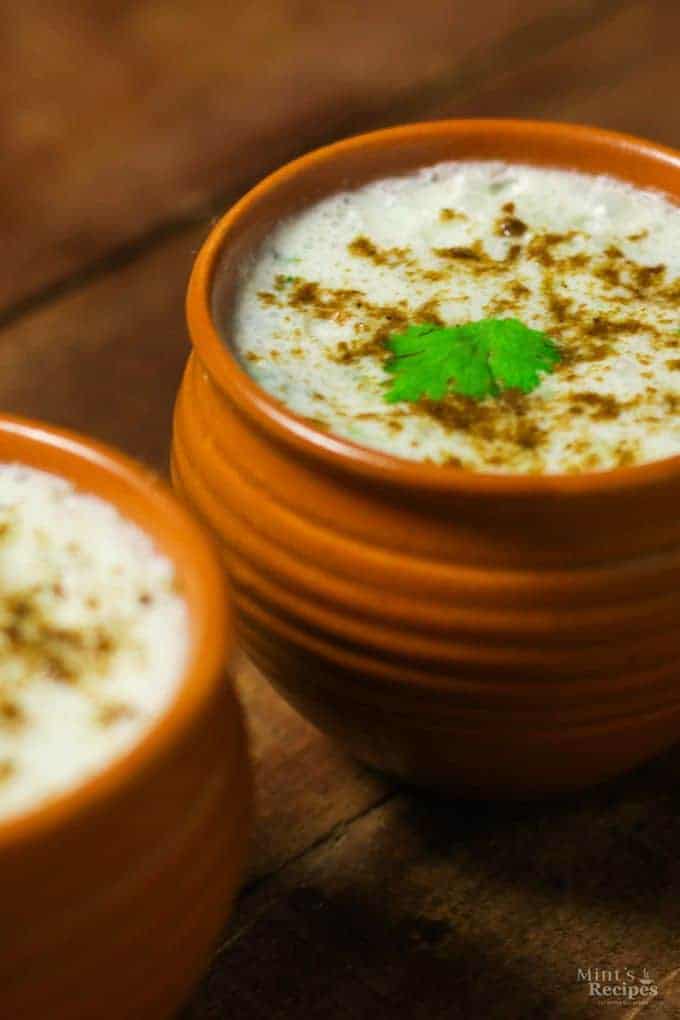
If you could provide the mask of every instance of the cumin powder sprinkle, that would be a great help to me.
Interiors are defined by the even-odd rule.
[[[561,455],[567,471],[594,470],[645,460],[644,443],[626,433],[625,423],[663,429],[677,411],[678,399],[670,373],[679,371],[680,285],[678,270],[648,249],[655,232],[646,226],[631,230],[629,215],[621,216],[622,231],[589,230],[587,216],[558,222],[534,216],[531,188],[520,188],[509,201],[503,191],[513,174],[578,181],[577,193],[592,186],[587,175],[509,167],[489,171],[488,220],[482,224],[479,182],[468,207],[464,188],[453,191],[450,205],[438,199],[421,235],[410,212],[406,232],[365,226],[348,233],[341,218],[329,244],[330,266],[285,246],[285,229],[275,235],[272,250],[290,273],[273,272],[259,292],[274,325],[269,358],[245,349],[242,357],[265,386],[275,377],[272,360],[307,360],[312,349],[317,376],[309,389],[309,407],[297,411],[334,432],[343,421],[341,434],[390,450],[389,436],[400,437],[394,448],[399,455],[467,468],[536,472],[552,471],[556,434],[566,433]],[[389,338],[413,325],[453,326],[483,318],[514,318],[549,335],[561,355],[552,375],[524,400],[510,391],[478,402],[451,392],[445,398],[382,406]],[[324,363],[341,367],[356,388],[356,398],[343,403],[324,374]],[[605,388],[611,364],[636,376],[636,392]],[[409,188],[403,179],[397,182],[383,219]],[[338,208],[352,209],[353,192],[338,198]],[[482,164],[470,165],[475,182],[486,172]],[[611,182],[611,188],[633,193],[627,185]],[[428,450],[431,436],[438,438],[434,455]],[[656,377],[660,366],[670,375],[662,380]],[[297,379],[291,379],[289,393],[297,392]]]

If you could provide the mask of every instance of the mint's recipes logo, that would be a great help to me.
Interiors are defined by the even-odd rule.
[[[577,981],[586,986],[590,998],[600,1002],[604,1005],[627,1005],[655,998],[659,993],[659,989],[646,967],[639,972],[629,968],[607,968],[590,967],[577,969]]]

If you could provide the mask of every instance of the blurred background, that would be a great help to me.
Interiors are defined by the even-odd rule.
[[[189,349],[182,303],[192,260],[213,219],[263,175],[287,159],[343,135],[406,121],[442,117],[507,116],[577,121],[624,130],[680,147],[680,0],[200,0],[3,0],[0,21],[0,246],[0,408],[70,426],[115,443],[160,470],[166,470],[173,400]],[[230,938],[185,1015],[187,1020],[319,1017],[426,1020],[593,1017],[575,980],[576,966],[639,958],[658,978],[676,967],[679,897],[677,772],[669,772],[664,793],[655,775],[562,807],[495,814],[484,806],[445,811],[428,802],[395,795],[380,777],[358,769],[277,698],[254,672],[239,673],[239,688],[248,712],[259,795],[254,859]],[[304,959],[310,962],[305,982],[298,975]]]
[[[680,6],[675,0],[256,0],[247,3],[201,0],[5,0],[0,31],[0,66],[3,79],[0,300],[0,405],[91,431],[162,467],[165,463],[170,408],[186,352],[182,299],[191,258],[212,219],[267,171],[309,148],[350,133],[399,122],[439,117],[514,116],[579,121],[628,130],[672,144],[680,143],[678,38]]]

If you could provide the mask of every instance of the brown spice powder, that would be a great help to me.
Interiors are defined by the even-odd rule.
[[[541,267],[540,286],[549,317],[543,328],[559,343],[562,359],[556,370],[567,378],[579,362],[598,363],[615,353],[620,337],[650,333],[657,343],[670,350],[678,347],[677,335],[665,335],[641,313],[640,304],[653,300],[656,308],[667,307],[669,318],[675,315],[680,294],[680,280],[666,284],[667,269],[664,265],[644,266],[627,257],[617,245],[609,245],[599,257],[571,248],[581,235],[574,230],[562,233],[541,231],[531,235],[524,246],[518,242],[507,246],[504,257],[494,260],[480,243],[434,248],[432,253],[446,264],[440,271],[418,263],[408,248],[382,248],[362,234],[348,245],[351,254],[382,266],[401,267],[410,281],[442,282],[453,272],[462,270],[471,279],[491,273],[507,275],[507,289],[490,303],[486,315],[521,317],[523,305],[533,297],[529,282],[512,275],[521,256]],[[354,321],[354,334],[339,343],[333,359],[345,364],[368,358],[383,360],[391,355],[386,345],[390,334],[405,328],[413,321],[444,325],[437,294],[412,309],[406,300],[391,306],[376,305],[360,289],[331,289],[296,277],[286,280],[279,293],[262,298],[267,303],[272,297],[321,319],[331,318],[338,323]],[[539,450],[546,437],[535,407],[506,393],[499,399],[481,402],[453,394],[439,402],[420,400],[407,412],[429,416],[445,429],[461,431],[476,444],[502,444],[500,451],[485,450],[486,458],[501,457],[500,463],[508,463],[508,445],[520,453]],[[591,266],[591,278],[607,292],[617,292],[617,314],[593,314],[586,299],[582,305],[563,289],[562,283],[571,273]],[[623,403],[593,391],[575,393],[568,405],[569,414],[586,414],[594,421],[613,420],[636,402]],[[507,202],[497,222],[497,235],[510,239],[523,238],[529,226],[516,216],[514,203]],[[616,452],[619,463],[628,463],[637,454],[629,444]],[[455,210],[441,209],[439,216],[444,223],[460,217]],[[624,294],[637,304],[634,313],[627,314]],[[667,408],[676,407],[677,401],[673,393],[664,396]],[[667,362],[670,368],[680,368],[680,358]],[[390,428],[401,427],[396,419]]]

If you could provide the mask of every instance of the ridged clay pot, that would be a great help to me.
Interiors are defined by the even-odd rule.
[[[116,452],[78,436],[37,423],[0,417],[0,460],[27,464],[69,478],[79,489],[105,499],[148,533],[161,551],[173,561],[188,606],[190,623],[189,660],[175,700],[131,750],[77,787],[0,823],[0,1018],[12,1020],[165,1020],[176,1013],[206,962],[228,913],[245,857],[250,828],[251,783],[241,711],[225,673],[231,638],[222,567],[212,541],[156,477]]]
[[[479,474],[400,460],[322,432],[269,396],[240,368],[229,347],[229,320],[239,269],[278,221],[328,194],[447,159],[493,159],[607,174],[680,200],[680,157],[671,150],[624,135],[563,124],[473,120],[411,125],[356,137],[311,153],[276,172],[247,194],[215,226],[196,259],[187,298],[193,349],[176,406],[172,475],[178,490],[221,538],[236,603],[239,640],[290,703],[361,759],[415,782],[480,795],[535,796],[585,786],[630,768],[680,737],[680,458],[597,473],[543,477]]]

